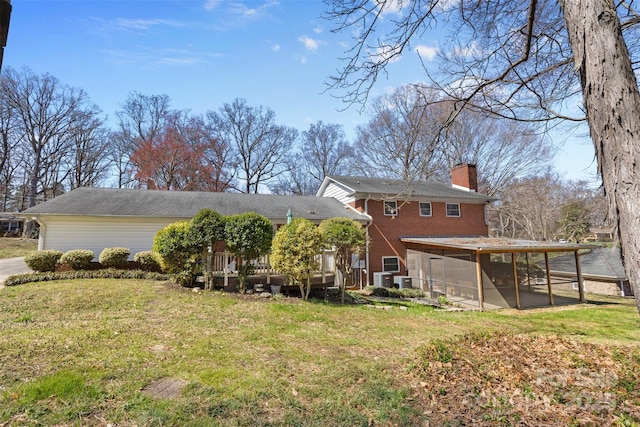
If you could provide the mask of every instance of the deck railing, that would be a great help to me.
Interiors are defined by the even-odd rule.
[[[215,276],[222,276],[226,277],[237,274],[237,262],[236,257],[231,253],[226,251],[224,252],[215,252],[209,253],[209,260],[211,267],[211,274]],[[316,259],[319,265],[319,270],[313,273],[321,275],[335,273],[335,251],[329,250],[323,250],[320,254],[316,255]],[[279,272],[271,268],[268,255],[264,255],[257,260],[251,261],[254,265],[254,275],[266,275],[268,282],[271,276],[279,275]]]

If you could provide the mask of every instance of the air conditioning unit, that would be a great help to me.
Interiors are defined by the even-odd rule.
[[[412,278],[409,276],[395,276],[394,275],[393,280],[395,287],[400,288],[398,289],[408,288],[412,288]]]
[[[374,283],[374,287],[391,287],[392,283],[392,278],[391,273],[387,272],[374,272],[373,275]]]

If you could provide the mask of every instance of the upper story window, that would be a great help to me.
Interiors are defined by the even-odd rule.
[[[460,205],[457,203],[447,203],[446,206],[446,216],[449,217],[460,217]]]
[[[431,202],[420,202],[419,205],[419,212],[420,216],[432,216]]]
[[[396,201],[384,201],[384,215],[389,216],[397,216],[398,212],[397,203]]]
[[[400,263],[399,258],[394,256],[395,257],[382,257],[382,268],[383,272],[399,272],[400,270]]]

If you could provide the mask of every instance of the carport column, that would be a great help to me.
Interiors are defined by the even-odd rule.
[[[481,261],[481,256],[480,252],[476,252],[476,267],[477,283],[478,297],[479,307],[482,311],[484,309],[483,304],[484,300],[483,291],[483,285]]]
[[[574,253],[576,265],[576,272],[577,276],[579,293],[580,301],[583,303],[587,302],[586,301],[584,293],[583,285],[583,281],[582,277],[578,251],[576,250]]]
[[[519,287],[517,271],[516,257],[516,253],[511,253],[512,257],[512,261],[514,278],[515,293],[516,299],[516,308],[520,309],[521,308],[520,304]]]
[[[549,299],[549,303],[550,305],[554,305],[554,303],[552,291],[551,280],[550,269],[548,252],[544,252],[545,260],[546,277],[548,288]]]

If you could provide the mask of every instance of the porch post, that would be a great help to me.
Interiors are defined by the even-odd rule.
[[[325,264],[326,262],[326,253],[324,248],[323,247],[321,254],[321,268],[322,284],[325,284],[326,282]]]
[[[480,252],[476,252],[476,269],[477,283],[478,299],[480,311],[484,309],[483,283],[482,274],[481,259]]]
[[[271,283],[271,266],[270,261],[269,254],[266,255],[267,266],[266,281],[269,286]]]
[[[223,266],[224,280],[223,284],[225,289],[229,288],[228,287],[229,281],[229,261],[228,263],[229,258],[229,254],[226,250],[223,253],[224,260],[223,261]]]
[[[574,253],[576,265],[576,272],[577,276],[579,293],[580,301],[583,303],[587,302],[586,301],[585,297],[582,283],[583,283],[579,258],[578,250],[577,249]]]
[[[516,299],[516,308],[520,309],[521,308],[520,304],[519,287],[517,272],[516,255],[515,253],[511,253],[514,278],[515,293]]]
[[[551,282],[550,268],[549,261],[548,252],[544,252],[545,257],[545,261],[546,277],[548,287],[549,301],[550,305],[554,305]]]

